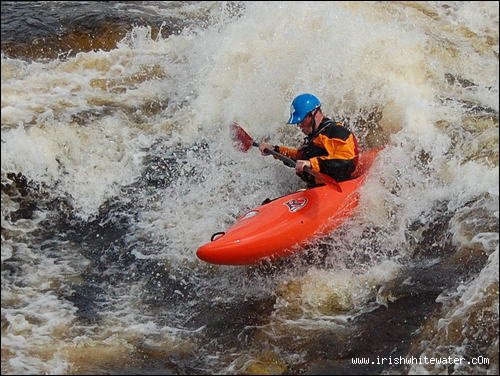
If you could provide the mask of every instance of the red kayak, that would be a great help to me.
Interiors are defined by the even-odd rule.
[[[313,238],[328,234],[350,216],[354,208],[358,205],[359,197],[358,189],[363,182],[366,174],[377,154],[380,149],[374,149],[360,155],[358,166],[353,179],[338,183],[342,191],[329,184],[296,192],[276,199],[268,203],[249,211],[239,218],[226,232],[214,234],[211,241],[197,249],[197,257],[209,263],[228,265],[246,265],[255,264],[263,260],[287,256],[303,248],[306,243]]]

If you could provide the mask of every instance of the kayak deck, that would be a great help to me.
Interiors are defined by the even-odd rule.
[[[355,178],[339,183],[342,192],[338,191],[336,187],[325,185],[300,191],[278,198],[245,213],[224,233],[219,233],[213,237],[212,241],[201,246],[197,251],[197,257],[209,263],[228,265],[248,265],[255,264],[267,258],[278,258],[287,256],[302,248],[311,238],[328,234],[350,216],[354,208],[358,205],[359,197],[358,189],[364,180],[365,174],[379,150],[371,150],[361,155]]]

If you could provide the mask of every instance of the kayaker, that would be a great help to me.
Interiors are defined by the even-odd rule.
[[[292,148],[284,146],[273,145],[264,142],[260,144],[259,149],[263,155],[269,155],[268,150],[272,149],[296,161],[296,173],[311,187],[317,185],[314,177],[304,171],[304,167],[308,166],[314,170],[328,175],[340,182],[350,179],[356,167],[358,152],[357,141],[353,133],[348,130],[342,123],[331,120],[322,113],[320,100],[315,96],[307,93],[298,95],[292,102],[290,117],[287,124],[297,124],[306,136],[303,144],[298,148]]]

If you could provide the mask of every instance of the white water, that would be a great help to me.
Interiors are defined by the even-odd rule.
[[[222,301],[272,294],[279,296],[268,324],[276,333],[320,327],[330,328],[392,299],[383,289],[409,266],[421,233],[440,217],[434,211],[442,202],[452,217],[448,231],[457,250],[478,247],[490,257],[476,278],[455,284],[457,303],[444,310],[437,329],[457,316],[462,320],[483,301],[498,319],[498,290],[486,294],[484,288],[498,282],[498,232],[490,227],[498,218],[498,2],[459,3],[259,2],[244,3],[240,17],[232,17],[235,7],[211,2],[192,9],[189,4],[182,11],[204,21],[166,39],[152,38],[148,28],[137,28],[112,51],[80,53],[63,61],[27,62],[2,56],[2,184],[7,172],[20,172],[33,182],[42,183],[50,196],[68,199],[74,215],[82,220],[92,220],[107,199],[119,197],[131,207],[127,214],[134,220],[124,240],[135,257],[165,264],[166,277],[184,280]],[[303,267],[253,284],[239,269],[204,265],[194,257],[197,247],[232,223],[237,216],[268,197],[277,197],[301,186],[290,169],[252,149],[245,155],[233,149],[227,127],[235,119],[256,139],[270,138],[273,143],[293,144],[302,140],[296,129],[285,124],[291,99],[300,92],[314,92],[322,101],[323,111],[332,116],[366,120],[374,113],[382,114],[379,122],[351,124],[365,147],[385,146],[363,187],[359,213],[328,239],[327,268]],[[112,307],[97,326],[85,326],[74,317],[75,309],[65,298],[71,294],[71,285],[88,263],[73,244],[55,247],[65,254],[47,256],[30,236],[37,227],[37,219],[13,222],[6,217],[17,205],[2,192],[2,227],[17,233],[2,238],[2,264],[13,257],[23,260],[22,272],[2,282],[2,350],[9,358],[2,362],[2,373],[71,373],[91,369],[73,348],[113,348],[109,356],[89,352],[91,358],[97,357],[97,373],[106,370],[109,359],[120,361],[144,336],[156,350],[180,359],[190,356],[195,336],[183,335],[182,325],[171,327],[140,305],[144,280],[109,286]],[[164,157],[175,151],[176,171],[169,186],[142,188],[127,197],[121,189],[141,179],[146,156]],[[255,343],[239,357],[234,355],[202,353],[206,368],[214,372],[242,372],[247,368],[237,362],[261,350]],[[469,339],[466,335],[448,343],[436,335],[427,351],[438,355],[440,345],[450,345],[458,354]],[[278,340],[281,359],[291,365],[299,360],[287,353],[286,345]],[[178,308],[163,306],[161,310],[175,317]],[[474,86],[460,86],[458,78],[472,82]],[[495,110],[496,122],[483,109]],[[477,115],[471,109],[473,103],[482,108]],[[160,110],[151,110],[154,103],[164,103]],[[418,231],[409,230],[415,223],[422,225]],[[446,75],[457,77],[453,84]],[[32,318],[34,311],[44,316]],[[47,285],[48,278],[58,286]]]

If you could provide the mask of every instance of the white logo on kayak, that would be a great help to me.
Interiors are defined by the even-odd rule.
[[[293,199],[288,201],[283,204],[286,205],[290,211],[291,212],[296,212],[301,209],[306,205],[308,201],[307,198],[301,198],[297,199]]]

